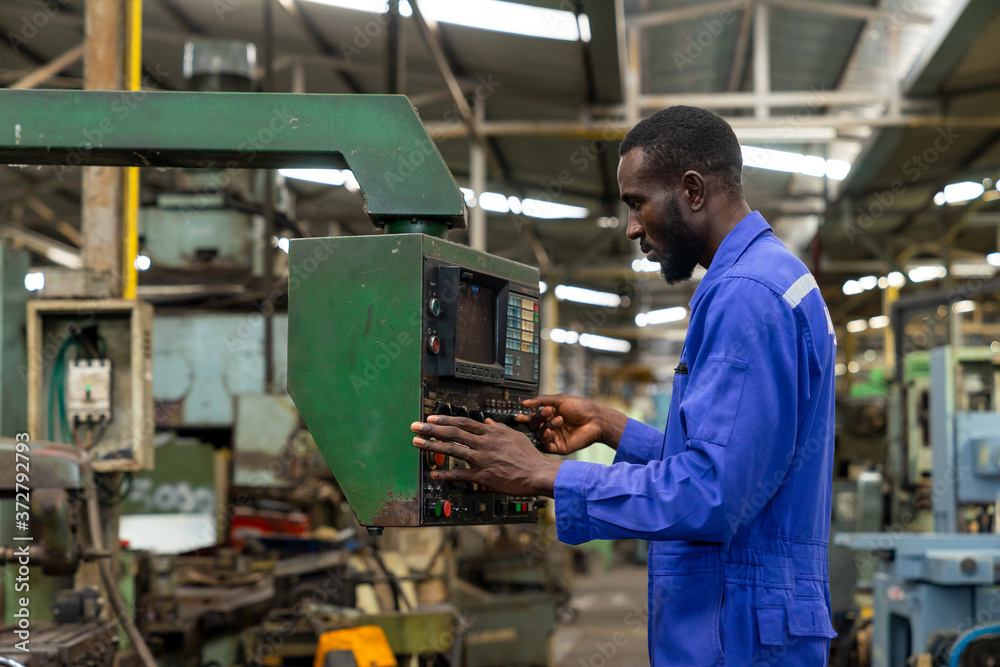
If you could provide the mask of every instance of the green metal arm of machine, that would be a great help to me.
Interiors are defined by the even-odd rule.
[[[351,168],[366,197],[366,212],[378,227],[393,223],[430,222],[457,229],[465,226],[463,196],[435,145],[405,95],[324,95],[263,93],[160,92],[4,90],[0,92],[0,164],[83,165],[229,169],[324,168]]]

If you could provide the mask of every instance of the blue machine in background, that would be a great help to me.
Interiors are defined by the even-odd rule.
[[[870,562],[878,567],[871,580],[874,603],[872,666],[977,667],[1000,664],[1000,534],[968,532],[976,526],[966,524],[964,508],[975,505],[992,507],[994,532],[998,526],[996,509],[1000,504],[1000,412],[996,412],[1000,378],[990,360],[989,387],[981,374],[964,373],[951,347],[941,347],[931,352],[930,432],[933,461],[932,496],[935,533],[878,532],[837,534],[836,543],[858,552],[855,558],[860,570]],[[991,397],[989,402],[963,400],[962,394],[971,388]]]

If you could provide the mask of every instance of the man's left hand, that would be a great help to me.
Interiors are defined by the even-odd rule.
[[[543,495],[553,497],[555,478],[561,461],[550,459],[541,454],[524,434],[489,419],[484,423],[461,417],[435,415],[427,418],[427,422],[413,422],[410,430],[421,435],[413,439],[414,445],[421,449],[446,455],[465,462],[469,465],[468,469],[437,470],[429,472],[432,478],[443,481],[479,483],[495,491],[517,496]]]

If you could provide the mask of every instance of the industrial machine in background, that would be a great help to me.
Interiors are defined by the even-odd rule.
[[[930,495],[934,518],[934,533],[906,532],[902,526],[888,532],[842,533],[836,536],[836,543],[854,550],[859,571],[876,569],[870,580],[874,605],[872,651],[872,667],[889,667],[906,664],[910,657],[927,666],[974,667],[991,664],[1000,653],[1000,534],[996,534],[996,510],[1000,492],[1000,359],[987,350],[939,348],[930,353],[930,386],[928,433],[933,462]]]

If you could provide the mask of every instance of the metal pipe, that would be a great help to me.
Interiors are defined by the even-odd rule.
[[[770,117],[770,105],[765,98],[769,96],[771,87],[769,51],[769,9],[767,5],[761,4],[756,6],[754,20],[754,54],[753,58],[754,74],[753,78],[754,100],[754,116],[759,119],[764,119]],[[818,97],[814,93],[810,98],[814,99]]]
[[[470,146],[470,186],[476,197],[480,197],[486,190],[487,184],[487,159],[485,146],[477,141],[471,141]],[[485,252],[487,248],[487,218],[485,209],[480,205],[476,205],[469,210],[469,245],[474,249]],[[478,127],[485,119],[485,104],[480,101],[475,104],[475,120]]]

